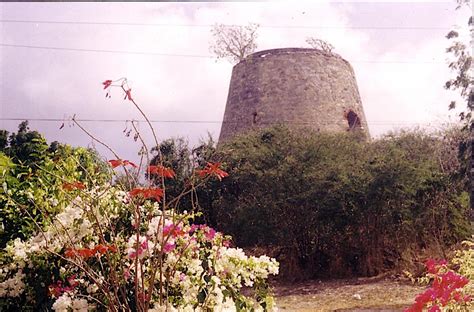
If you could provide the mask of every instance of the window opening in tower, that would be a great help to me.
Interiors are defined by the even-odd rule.
[[[349,131],[353,131],[359,129],[361,129],[361,122],[359,117],[354,111],[350,110],[347,114],[346,117],[349,127]]]

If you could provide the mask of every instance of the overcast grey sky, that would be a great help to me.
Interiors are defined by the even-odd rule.
[[[0,118],[36,119],[41,118],[63,119],[74,115],[83,119],[141,119],[136,111],[116,92],[107,100],[100,84],[105,80],[127,76],[134,97],[152,120],[171,121],[154,124],[161,139],[173,136],[183,136],[195,143],[209,132],[217,139],[224,112],[232,65],[225,61],[215,61],[209,50],[211,24],[218,23],[245,25],[250,22],[260,24],[258,50],[286,47],[304,47],[306,37],[313,36],[327,40],[335,46],[335,51],[350,62],[354,68],[371,135],[375,137],[394,129],[420,124],[431,129],[458,118],[447,110],[448,103],[457,96],[443,89],[444,82],[452,75],[446,66],[448,40],[443,36],[454,27],[465,28],[470,9],[456,10],[455,0],[430,2],[359,2],[297,1],[221,3],[0,3]],[[84,126],[109,143],[126,159],[136,159],[138,144],[123,136],[126,122],[83,122]],[[30,127],[43,133],[49,141],[56,140],[74,145],[89,145],[91,140],[76,127],[66,126],[60,131],[61,121],[32,121]],[[150,54],[118,53],[42,49],[33,47],[144,52]],[[0,120],[0,129],[15,131],[19,121]],[[146,137],[150,139],[145,123],[141,125]]]

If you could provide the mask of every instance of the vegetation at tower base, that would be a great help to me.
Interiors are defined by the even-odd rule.
[[[221,146],[219,154],[230,176],[222,182],[218,206],[211,209],[217,228],[233,235],[238,246],[274,246],[282,267],[281,274],[291,277],[309,278],[319,276],[375,275],[387,269],[412,265],[423,252],[443,255],[448,246],[470,235],[472,231],[466,218],[468,211],[468,196],[463,179],[459,174],[459,163],[457,157],[458,131],[451,131],[438,138],[418,132],[409,132],[391,135],[372,142],[356,141],[351,135],[299,132],[278,127],[241,136]]]
[[[249,247],[271,247],[283,267],[279,276],[290,278],[309,278],[323,275],[330,276],[372,275],[394,268],[419,268],[423,255],[444,256],[451,245],[470,235],[472,231],[466,218],[468,211],[468,194],[461,163],[457,153],[459,143],[464,140],[465,132],[450,128],[435,136],[416,131],[393,134],[371,142],[360,140],[357,133],[333,134],[302,132],[282,127],[275,127],[240,136],[216,149],[212,141],[202,142],[194,152],[180,139],[166,141],[162,147],[167,162],[177,168],[190,168],[206,159],[220,160],[230,176],[218,183],[211,183],[199,188],[193,196],[197,199],[204,221],[220,230],[232,234],[237,245]],[[193,154],[197,150],[206,156],[202,159]],[[184,208],[191,197],[182,199]],[[170,184],[168,190],[172,195],[175,187]]]

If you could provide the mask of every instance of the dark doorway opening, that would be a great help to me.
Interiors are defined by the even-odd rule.
[[[349,127],[349,131],[353,131],[362,128],[360,119],[358,115],[352,110],[349,110],[346,115],[346,118],[348,122]]]

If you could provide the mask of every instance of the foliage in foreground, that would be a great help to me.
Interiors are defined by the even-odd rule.
[[[25,186],[14,182],[13,170],[21,169],[33,172],[31,167],[20,162],[16,168],[8,157],[1,156],[3,184],[2,200],[8,203],[12,212],[24,211],[34,227],[34,231],[28,231],[8,241],[6,248],[0,251],[0,310],[40,311],[44,310],[65,311],[221,311],[272,311],[274,306],[266,280],[270,274],[278,274],[278,262],[268,257],[247,257],[241,249],[230,247],[230,238],[203,224],[192,224],[196,213],[176,213],[181,199],[187,195],[195,196],[195,190],[212,178],[223,179],[229,175],[220,168],[220,164],[208,162],[200,169],[193,170],[180,193],[170,193],[171,198],[167,197],[166,184],[175,179],[177,174],[172,167],[167,167],[160,149],[157,149],[156,163],[143,168],[130,161],[117,158],[108,161],[111,168],[97,173],[97,166],[76,166],[74,156],[71,175],[63,174],[68,172],[56,158],[34,164],[34,170],[42,175],[29,174],[24,179],[24,183],[35,182]],[[125,93],[124,99],[129,101],[149,120],[133,99],[125,78],[117,81],[107,80],[103,84],[110,94],[112,88],[117,87]],[[123,168],[124,174],[113,184],[114,168]],[[20,205],[17,194],[25,195],[28,200]],[[135,137],[143,142],[143,151],[149,151],[137,130]],[[90,133],[73,118],[72,122],[87,133]],[[244,295],[241,291],[245,286],[250,291]],[[188,209],[194,211],[195,207],[192,202]],[[13,222],[6,218],[7,228]],[[141,182],[144,172],[147,180]],[[154,134],[156,146],[160,145]],[[110,177],[106,183],[102,177]]]
[[[422,312],[426,307],[429,312],[448,311],[471,311],[474,307],[474,242],[471,240],[463,242],[464,248],[456,251],[455,256],[451,261],[451,265],[445,260],[437,261],[433,259],[426,260],[427,275],[419,279],[419,282],[426,283],[432,282],[430,287],[425,291],[417,296],[413,305],[406,309],[405,312]]]
[[[264,280],[270,275],[278,273],[278,266],[275,261],[267,257],[247,257],[241,249],[231,248],[229,239],[206,225],[191,225],[192,215],[174,214],[168,211],[164,216],[156,202],[144,201],[136,209],[130,210],[131,201],[128,194],[113,187],[103,186],[84,191],[75,190],[71,191],[74,198],[68,206],[54,218],[51,224],[26,241],[18,239],[10,242],[2,256],[2,271],[0,275],[0,297],[6,297],[3,308],[15,306],[24,310],[36,310],[42,308],[51,308],[56,311],[83,310],[93,309],[104,310],[112,306],[119,310],[143,310],[139,302],[149,295],[149,311],[173,310],[188,311],[237,307],[245,311],[255,307],[271,309],[273,304]],[[239,290],[244,286],[253,287],[255,300],[243,296]],[[161,271],[155,266],[157,258],[163,261]],[[133,291],[136,287],[140,289],[138,293]]]
[[[30,131],[26,121],[20,124],[17,133],[12,133],[9,137],[7,131],[1,131],[4,138],[4,143],[0,145],[0,208],[0,221],[2,225],[0,239],[0,248],[4,248],[8,241],[18,238],[24,239],[37,230],[35,223],[42,224],[44,215],[39,209],[48,214],[56,214],[68,204],[62,188],[63,183],[76,181],[94,183],[104,182],[109,179],[106,164],[100,160],[94,151],[83,148],[74,148],[54,142],[49,147],[43,136],[35,131]]]

